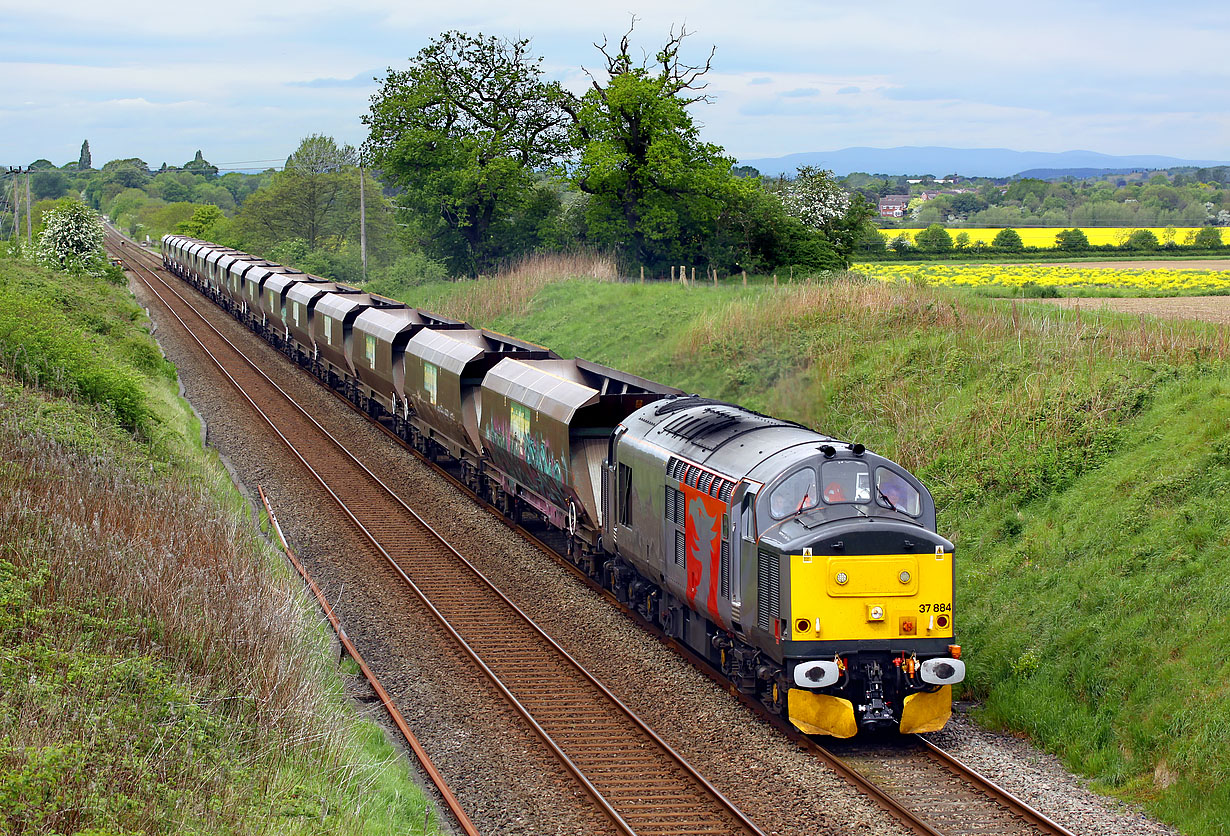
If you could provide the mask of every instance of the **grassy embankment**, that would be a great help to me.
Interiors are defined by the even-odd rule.
[[[958,542],[959,589],[956,627],[970,667],[967,694],[983,702],[978,715],[988,724],[1026,733],[1106,790],[1136,800],[1193,835],[1230,832],[1230,700],[1230,618],[1230,374],[1226,333],[1202,324],[1161,323],[1106,314],[1093,315],[981,298],[947,289],[853,281],[779,287],[636,285],[583,280],[554,283],[547,272],[523,271],[492,282],[433,285],[406,293],[407,300],[679,387],[801,421],[886,454],[918,472],[938,498],[941,530]]]
[[[145,316],[122,286],[49,273],[0,254],[0,833],[421,833],[427,813],[424,800],[376,725],[358,719],[347,704],[322,622],[277,554],[253,535],[239,498],[219,463],[199,446],[199,425],[176,392],[175,374],[145,330]]]

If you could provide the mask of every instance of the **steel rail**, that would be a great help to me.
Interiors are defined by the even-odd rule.
[[[1002,805],[1044,832],[1053,836],[1075,836],[1071,831],[1031,806],[1007,790],[1001,787],[922,735],[914,735],[915,739],[921,743],[927,753],[953,772]]]
[[[311,591],[349,656],[357,663],[364,677],[377,695],[382,705],[409,746],[429,779],[440,793],[446,805],[466,836],[481,836],[419,740],[409,727],[399,709],[346,633],[330,602],[299,560],[289,545],[263,488],[258,485],[258,493],[283,552]]]
[[[555,652],[604,696],[633,724],[657,746],[749,833],[762,834],[753,823],[622,702],[501,592],[475,567],[347,449],[207,320],[194,306],[146,265],[140,265],[198,316],[202,322],[258,375],[306,419],[358,468],[473,573],[473,577],[495,595],[528,627],[534,630]],[[630,834],[634,832],[522,704],[451,625],[443,615],[333,490],[241,386],[219,360],[149,282],[142,277],[146,284],[249,403],[335,501],[356,527],[398,573],[463,649],[542,738],[561,762],[611,818],[618,828]],[[137,250],[147,258],[153,259],[152,254]]]

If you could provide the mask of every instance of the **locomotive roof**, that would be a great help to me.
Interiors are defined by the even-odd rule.
[[[809,455],[816,451],[810,446],[834,440],[799,424],[763,415],[736,405],[693,395],[669,398],[642,408],[623,422],[632,432],[672,453],[737,479],[748,476],[763,462],[795,447],[809,445]]]

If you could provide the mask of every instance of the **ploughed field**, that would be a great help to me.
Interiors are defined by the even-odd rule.
[[[1230,324],[1230,296],[1188,296],[1182,297],[1119,298],[1115,297],[1071,297],[1037,300],[1045,303],[1071,309],[1086,310],[1108,310],[1123,313],[1147,315],[1165,318],[1199,320],[1222,324]]]

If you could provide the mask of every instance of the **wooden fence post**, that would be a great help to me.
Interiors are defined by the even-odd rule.
[[[747,277],[746,270],[742,270],[742,283],[745,288],[747,285]]]
[[[645,280],[645,272],[644,267],[642,264],[640,267],[640,283],[643,284]]]
[[[673,284],[676,277],[676,269],[675,265],[671,265],[671,272],[670,279]]]

